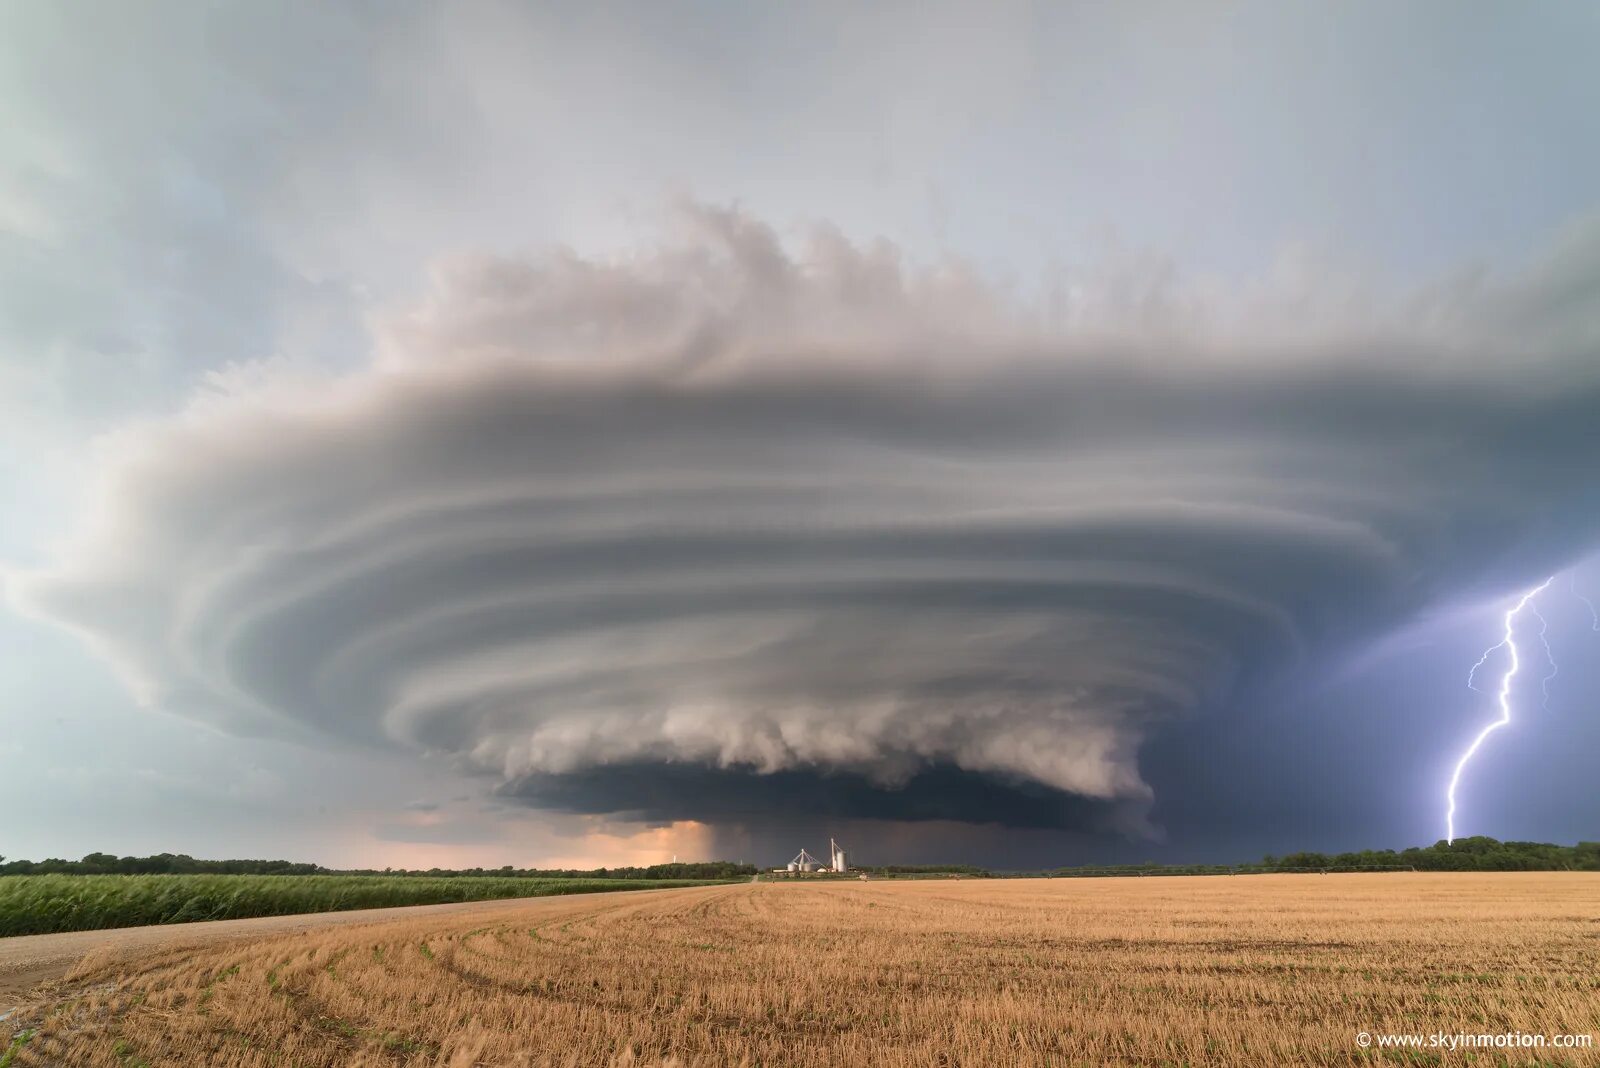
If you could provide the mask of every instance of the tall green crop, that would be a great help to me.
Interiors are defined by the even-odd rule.
[[[228,875],[42,875],[0,877],[0,936],[5,936],[411,905],[702,885],[706,880],[651,880],[549,879],[477,877]]]

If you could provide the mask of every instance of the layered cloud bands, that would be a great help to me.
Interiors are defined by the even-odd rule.
[[[1391,626],[1440,598],[1558,564],[1592,543],[1600,508],[1600,359],[1594,242],[1577,239],[1514,279],[1462,279],[1391,302],[1326,285],[1262,284],[1228,295],[1135,270],[1065,284],[1034,300],[1004,298],[963,270],[907,271],[889,248],[858,248],[823,230],[794,252],[749,218],[695,208],[664,249],[623,260],[462,261],[443,267],[425,304],[382,325],[379,354],[366,371],[313,382],[263,368],[222,381],[181,416],[110,439],[86,523],[52,567],[10,577],[15,601],[86,634],[147,702],[239,732],[311,732],[454,755],[542,806],[721,819],[785,803],[787,785],[827,783],[843,814],[1073,822],[1096,810],[1129,827],[1151,795],[1136,764],[1139,743],[1160,721],[1228,698],[1248,675],[1304,665]],[[1002,786],[1028,803],[1010,811],[960,783]]]

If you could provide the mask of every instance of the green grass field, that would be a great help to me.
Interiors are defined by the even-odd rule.
[[[707,885],[713,881],[693,880],[377,876],[179,875],[42,875],[0,877],[0,937],[19,935],[424,904]]]

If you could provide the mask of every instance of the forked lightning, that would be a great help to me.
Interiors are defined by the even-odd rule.
[[[1501,678],[1498,694],[1499,717],[1484,727],[1472,741],[1456,764],[1447,789],[1447,842],[1453,842],[1455,836],[1456,792],[1465,767],[1490,734],[1511,722],[1512,713],[1511,698],[1512,681],[1520,670],[1521,662],[1515,635],[1516,618],[1553,582],[1553,575],[1537,586],[1525,592],[1503,617],[1504,635],[1501,641],[1487,649],[1470,671],[1467,682],[1469,688],[1477,689],[1474,684],[1476,673],[1494,653],[1503,648],[1509,651],[1509,665]],[[1547,640],[1545,646],[1547,656],[1550,652]],[[1552,655],[1550,662],[1553,668],[1555,663]],[[1538,615],[1537,608],[1532,613]]]

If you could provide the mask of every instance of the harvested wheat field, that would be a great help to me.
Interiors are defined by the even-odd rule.
[[[1376,1063],[1594,1063],[1593,1050],[1383,1051],[1358,1047],[1357,1033],[1511,1032],[1588,1035],[1600,1031],[1600,876],[1578,873],[1414,874],[1067,880],[766,883],[498,904],[464,914],[314,930],[115,961],[87,959],[54,992],[8,1019],[11,1065],[232,1066],[703,1064],[913,1065],[1064,1064],[1270,1065]]]

